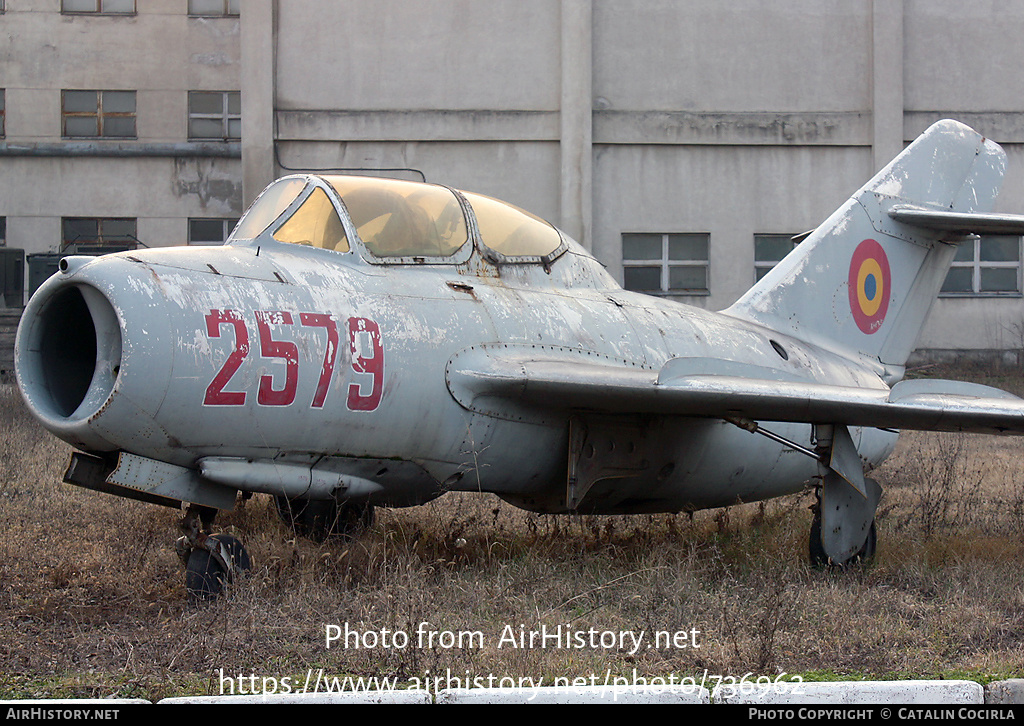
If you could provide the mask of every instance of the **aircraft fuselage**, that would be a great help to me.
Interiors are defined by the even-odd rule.
[[[93,260],[74,257],[40,292],[29,311],[42,319],[40,360],[61,349],[65,364],[41,363],[38,384],[27,388],[52,431],[86,452],[121,451],[191,469],[208,459],[212,479],[259,491],[278,491],[259,484],[259,462],[353,474],[377,486],[350,494],[389,504],[414,504],[452,490],[493,492],[520,506],[539,511],[566,511],[566,472],[571,466],[570,418],[583,425],[575,455],[594,480],[580,510],[598,512],[680,511],[763,499],[795,491],[819,472],[815,460],[720,420],[636,414],[625,416],[498,407],[459,401],[445,372],[468,350],[484,348],[575,356],[656,373],[673,358],[716,358],[773,369],[804,380],[861,387],[881,387],[878,371],[732,317],[619,289],[592,258],[574,247],[547,270],[538,265],[354,265],[338,260],[333,252],[265,242],[200,250],[184,248],[124,253]],[[873,429],[853,430],[864,463],[875,466],[891,452],[896,435]],[[80,350],[56,330],[68,325],[84,328],[94,325],[100,351]],[[775,424],[773,431],[812,447],[809,424]],[[78,367],[78,381],[57,391],[50,379]],[[215,467],[237,460],[244,473],[227,475]],[[327,497],[330,487],[316,489],[315,478],[305,496]]]

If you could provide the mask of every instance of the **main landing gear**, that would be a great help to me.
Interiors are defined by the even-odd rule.
[[[819,569],[830,567],[843,567],[870,562],[874,558],[877,547],[877,529],[875,520],[872,518],[863,543],[859,550],[847,559],[841,562],[837,562],[826,553],[822,540],[822,516],[821,487],[816,490],[817,501],[812,507],[813,517],[809,535],[809,561],[812,566]]]
[[[864,475],[864,465],[847,426],[843,424],[814,424],[812,430],[813,450],[765,429],[756,422],[739,417],[725,419],[730,423],[753,433],[758,433],[816,460],[821,481],[818,491],[809,541],[810,562],[816,566],[841,567],[871,558],[875,553],[877,538],[875,514],[882,491],[877,482]]]
[[[237,538],[229,534],[210,534],[210,529],[217,510],[190,504],[181,523],[185,534],[176,541],[175,549],[186,568],[186,588],[190,602],[210,600],[220,595],[228,584],[235,581],[252,567],[248,552]]]

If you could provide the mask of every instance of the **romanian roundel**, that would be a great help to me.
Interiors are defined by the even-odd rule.
[[[855,321],[860,330],[866,334],[872,334],[880,328],[886,315],[891,291],[891,281],[889,263],[884,250],[878,242],[872,239],[865,239],[857,247],[852,256],[849,272],[849,295],[851,310]]]

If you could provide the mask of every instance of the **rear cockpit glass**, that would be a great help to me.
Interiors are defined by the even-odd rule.
[[[492,198],[477,194],[463,192],[475,214],[482,243],[488,248],[507,258],[544,258],[555,252],[562,244],[561,236],[554,227],[542,219],[511,205]]]
[[[454,194],[445,187],[387,179],[377,179],[365,177],[325,177],[342,199],[360,238],[370,253],[377,257],[392,258],[442,258],[452,256],[469,240],[468,229],[462,208]]]
[[[231,235],[230,240],[245,240],[254,239],[266,229],[298,196],[306,185],[306,179],[292,178],[278,181],[267,188],[245,214]]]
[[[277,241],[343,252],[349,251],[349,244],[340,218],[334,206],[323,189],[318,186],[289,218],[272,235]]]

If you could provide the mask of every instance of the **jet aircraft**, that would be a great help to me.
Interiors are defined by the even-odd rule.
[[[178,545],[190,594],[213,595],[251,562],[241,541],[212,531],[214,514],[234,507],[239,494],[268,493],[295,528],[318,537],[366,523],[374,506],[414,506],[451,491],[488,491],[521,508],[546,513],[644,513],[691,511],[786,495],[816,481],[819,498],[808,544],[812,560],[839,566],[873,554],[879,485],[866,475],[892,452],[900,428],[1024,435],[1024,400],[995,389],[962,382],[903,380],[906,362],[959,243],[979,234],[1024,234],[1024,217],[991,213],[1006,159],[998,145],[955,121],[936,123],[836,211],[733,305],[718,313],[624,290],[587,251],[551,224],[490,197],[437,185],[368,177],[295,175],[277,180],[253,203],[222,248],[162,248],[66,259],[27,304],[16,341],[16,373],[23,399],[46,428],[75,447],[64,481],[117,495],[186,509]]]

